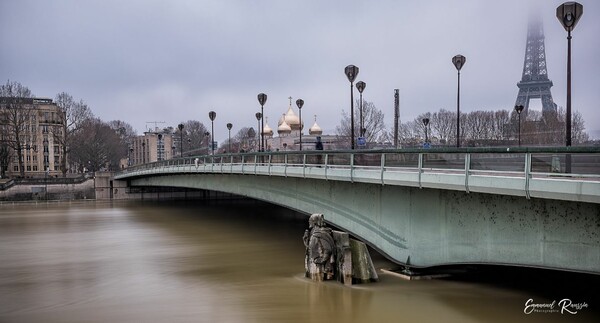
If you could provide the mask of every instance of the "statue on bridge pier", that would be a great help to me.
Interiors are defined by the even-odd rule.
[[[335,253],[336,247],[331,229],[325,226],[323,214],[314,213],[309,217],[309,229],[305,230],[303,238],[304,244],[306,248],[305,266],[306,272],[306,276],[316,281],[330,280],[335,278]]]

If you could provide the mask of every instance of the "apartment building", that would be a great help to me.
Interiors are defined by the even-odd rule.
[[[53,176],[61,174],[60,163],[62,156],[62,150],[59,143],[63,141],[61,110],[51,99],[43,98],[26,98],[0,97],[0,169],[3,177],[18,177],[22,175],[26,177],[38,177]],[[20,157],[22,163],[18,162]]]

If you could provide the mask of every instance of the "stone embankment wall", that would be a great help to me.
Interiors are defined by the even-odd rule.
[[[89,179],[81,183],[61,184],[50,184],[42,182],[35,184],[20,184],[14,185],[4,190],[0,190],[0,201],[21,201],[44,200],[64,200],[87,199],[95,199],[94,188],[94,179]]]
[[[109,200],[161,200],[184,199],[240,199],[241,197],[233,194],[188,188],[166,187],[128,187],[127,181],[114,180],[112,172],[96,172],[93,177],[78,183],[53,183],[50,180],[46,182],[43,181],[14,184],[6,182],[0,186],[0,202],[5,201],[33,201],[56,200],[73,200],[86,199]]]

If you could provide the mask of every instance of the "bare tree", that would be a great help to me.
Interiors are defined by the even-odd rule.
[[[583,117],[579,111],[575,111],[572,116],[572,142],[576,145],[580,145],[588,141],[589,141],[589,134],[585,130],[585,122]]]
[[[493,122],[492,126],[493,130],[491,139],[498,140],[508,139],[507,136],[510,132],[509,133],[510,125],[510,121],[511,121],[509,112],[506,110],[499,110],[494,112]]]
[[[81,131],[74,134],[73,146],[71,156],[74,162],[78,164],[80,168],[86,167],[92,171],[96,171],[105,169],[110,170],[114,170],[118,168],[123,149],[121,139],[118,133],[113,130],[108,124],[96,118],[92,118],[83,122]]]
[[[182,150],[187,153],[193,154],[201,151],[208,142],[206,142],[206,135],[207,129],[205,125],[201,122],[196,120],[189,120],[185,122],[181,122],[184,126],[182,133],[177,127],[173,129],[174,143],[177,149]],[[179,141],[183,140],[183,142]]]
[[[456,130],[456,113],[443,109],[441,109],[437,112],[432,114],[430,122],[433,135],[439,138],[440,143],[444,144],[448,144],[454,141]]]
[[[122,158],[129,156],[129,150],[131,147],[133,140],[137,135],[135,130],[133,128],[129,123],[119,120],[112,120],[107,123],[110,128],[119,136],[120,140],[120,145],[121,149],[120,153]]]
[[[89,107],[81,100],[77,103],[71,95],[65,92],[61,92],[56,96],[55,103],[59,108],[60,112],[58,116],[59,126],[53,128],[53,138],[55,143],[58,143],[62,150],[62,154],[60,162],[60,169],[65,177],[68,170],[67,163],[67,157],[70,152],[73,142],[74,135],[79,132],[86,121],[93,117],[93,115]]]
[[[229,138],[221,143],[220,148],[222,151],[231,152],[239,152],[242,150],[247,151],[250,143],[253,138],[249,136],[249,130],[252,129],[252,133],[251,134],[255,135],[255,129],[248,127],[242,127],[236,134],[231,137],[231,141],[230,143]],[[231,142],[231,151],[229,151],[230,144]]]
[[[23,152],[25,139],[28,129],[27,125],[31,122],[31,118],[34,110],[32,100],[27,100],[33,97],[31,91],[26,87],[17,82],[8,81],[5,85],[0,86],[0,97],[2,97],[2,102],[0,102],[0,117],[1,133],[0,137],[4,146],[3,150],[10,148],[17,156],[20,176],[24,178],[24,167]],[[8,164],[10,157],[9,153],[3,155],[8,159],[2,169],[9,165]]]
[[[363,101],[363,123],[365,130],[364,136],[366,139],[367,143],[375,143],[379,141],[385,133],[384,113],[375,106],[373,102]],[[340,125],[336,127],[336,134],[341,137],[350,138],[351,134],[351,117],[342,109],[342,117]],[[354,117],[355,123],[354,127],[355,131],[355,139],[360,135],[360,111],[358,108],[353,110],[355,115]],[[358,99],[354,105],[358,107],[360,103]]]
[[[493,120],[494,114],[490,111],[472,111],[466,115],[465,126],[464,131],[465,135],[463,140],[468,140],[479,141],[486,140],[491,138],[491,131],[493,127]]]

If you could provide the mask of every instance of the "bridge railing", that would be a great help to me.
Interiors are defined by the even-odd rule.
[[[191,156],[129,167],[118,173],[115,179],[166,173],[228,173],[315,178],[419,187],[442,188],[490,193],[531,196],[554,196],[579,194],[590,195],[583,200],[600,201],[600,147],[560,147],[546,148],[542,147],[524,148],[458,148],[379,150],[301,151],[289,151]]]

